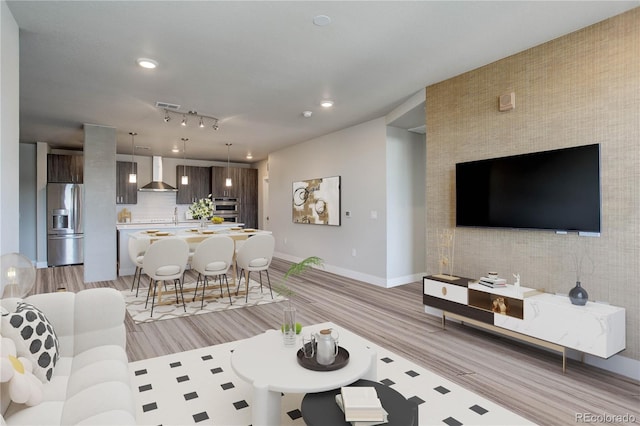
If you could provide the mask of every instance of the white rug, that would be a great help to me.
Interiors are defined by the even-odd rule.
[[[152,317],[151,313],[151,296],[145,309],[145,303],[147,296],[148,287],[141,286],[137,298],[135,291],[127,290],[121,292],[125,300],[127,310],[135,323],[143,323],[222,311],[284,301],[288,299],[274,291],[272,299],[268,284],[265,281],[261,292],[259,282],[250,279],[248,302],[244,302],[246,297],[244,293],[245,286],[243,280],[239,295],[235,297],[235,286],[230,285],[232,305],[230,304],[225,284],[223,288],[224,297],[212,298],[207,299],[206,296],[211,295],[220,296],[220,289],[206,287],[204,305],[201,309],[202,284],[200,284],[197,291],[198,297],[193,302],[193,291],[195,287],[195,281],[184,283],[184,297],[186,304],[186,313],[181,300],[179,306],[175,300],[175,293],[172,285],[168,285],[162,301],[172,302],[165,305],[155,305]],[[210,280],[209,285],[218,285]]]
[[[130,363],[130,372],[137,395],[137,412],[136,419],[138,425],[183,425],[194,424],[247,426],[251,424],[252,387],[234,374],[230,364],[230,355],[241,340],[200,349]],[[419,425],[530,425],[534,424],[502,407],[387,350],[362,339],[369,346],[376,349],[378,357],[378,381],[392,387],[403,395],[419,404]],[[300,410],[303,394],[284,394],[282,398],[282,410],[281,425],[304,425]],[[260,354],[256,354],[258,363]]]

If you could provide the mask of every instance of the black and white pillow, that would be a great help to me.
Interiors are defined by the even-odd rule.
[[[9,337],[14,341],[19,356],[23,356],[31,360],[34,366],[33,374],[43,382],[50,381],[55,366],[59,357],[59,346],[58,339],[52,325],[43,313],[33,305],[23,302],[19,302],[14,312],[3,313],[2,320],[2,333],[4,337]]]

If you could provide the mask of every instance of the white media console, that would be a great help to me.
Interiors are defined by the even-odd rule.
[[[601,303],[588,302],[583,306],[572,305],[568,297],[541,292],[535,289],[510,285],[503,287],[492,288],[477,283],[467,278],[440,276],[428,276],[423,278],[423,302],[426,312],[441,312],[443,328],[447,317],[495,332],[561,352],[563,360],[563,373],[566,369],[566,349],[568,348],[603,358],[607,358],[625,349],[626,342],[625,319],[625,309]]]

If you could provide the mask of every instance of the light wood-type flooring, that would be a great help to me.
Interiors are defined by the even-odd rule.
[[[442,329],[440,318],[425,314],[422,302],[422,284],[418,282],[389,289],[382,288],[331,274],[321,270],[314,270],[301,277],[293,277],[288,283],[296,292],[292,303],[297,309],[297,318],[303,325],[332,321],[408,359],[541,425],[569,425],[579,423],[602,424],[624,424],[614,418],[592,417],[607,415],[633,415],[635,424],[640,424],[640,383],[572,360],[568,361],[567,372],[563,375],[560,355],[463,325],[449,322]],[[126,324],[128,332],[127,349],[130,362],[249,337],[279,326],[285,301],[248,308],[137,325],[127,316]],[[95,287],[112,287],[119,290],[130,289],[132,276],[120,277],[114,281],[83,284],[83,266],[70,266],[38,270],[34,292],[51,292],[62,286],[72,291]],[[290,264],[275,258],[270,268],[271,284],[277,283]],[[583,414],[592,416],[588,422],[575,417]],[[148,279],[143,276],[145,291]]]

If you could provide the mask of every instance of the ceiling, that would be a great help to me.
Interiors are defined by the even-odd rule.
[[[171,156],[226,161],[228,142],[232,161],[249,162],[244,156],[250,152],[254,161],[265,159],[270,152],[375,118],[382,117],[424,87],[582,28],[640,5],[639,1],[550,2],[374,1],[6,1],[20,28],[20,141],[25,142],[46,141],[53,147],[81,149],[83,138],[82,123],[111,126],[117,129],[117,153],[130,154],[132,143],[129,132],[137,132],[134,145],[149,146],[150,150],[137,150],[135,154]],[[205,128],[198,128],[193,118],[187,127],[180,126],[181,115],[165,123],[163,110],[155,106],[157,101],[180,105],[180,111],[193,111],[219,119],[219,131],[213,131],[210,120]],[[424,125],[424,110],[420,107],[392,124],[409,129]],[[154,70],[143,69],[135,63],[139,57],[153,58],[160,65]],[[330,16],[330,25],[315,26],[312,19],[318,15]],[[171,153],[172,147],[182,148],[181,138],[188,138],[186,153]],[[323,98],[334,100],[333,108],[321,108]],[[312,111],[310,118],[303,117],[303,111]]]

